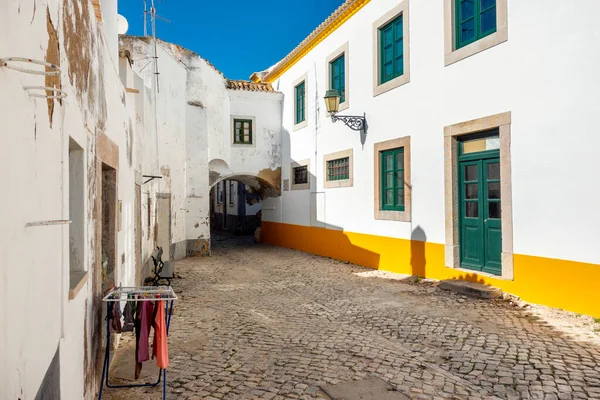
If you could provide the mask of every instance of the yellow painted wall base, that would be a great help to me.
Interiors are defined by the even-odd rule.
[[[444,244],[423,242],[319,228],[263,221],[261,231],[262,240],[269,244],[296,249],[310,253],[346,261],[362,266],[399,273],[415,275],[436,279],[461,279],[490,285],[520,297],[526,301],[600,317],[600,265],[522,255],[514,255],[514,280],[508,281],[445,267]]]

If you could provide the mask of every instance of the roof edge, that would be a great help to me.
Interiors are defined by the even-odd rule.
[[[323,22],[291,52],[271,69],[261,78],[257,73],[253,73],[250,78],[254,82],[273,82],[282,75],[314,48],[367,4],[372,0],[346,0],[346,2],[339,7]]]

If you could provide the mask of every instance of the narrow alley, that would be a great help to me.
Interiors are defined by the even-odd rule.
[[[579,399],[600,397],[600,352],[597,346],[565,336],[526,311],[513,308],[503,301],[477,300],[441,290],[432,285],[405,281],[363,277],[357,274],[369,275],[372,270],[294,250],[253,243],[249,237],[223,238],[213,241],[213,256],[177,261],[174,287],[180,299],[176,304],[169,337],[168,397],[184,399],[239,399],[330,398],[319,388],[350,381],[377,377],[388,382],[407,398],[426,399]],[[138,389],[105,391],[105,399],[159,399],[161,388]],[[119,376],[133,375],[133,366],[124,367],[129,361],[122,351],[111,369],[119,371]],[[154,361],[143,365],[150,380],[155,379]]]

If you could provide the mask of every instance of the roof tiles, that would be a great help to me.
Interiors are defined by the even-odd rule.
[[[227,88],[234,90],[242,90],[260,92],[275,92],[270,83],[266,83],[254,82],[239,80],[227,80]]]

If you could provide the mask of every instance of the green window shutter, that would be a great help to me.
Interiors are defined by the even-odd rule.
[[[345,99],[345,55],[343,54],[330,63],[330,69],[331,89],[337,90],[340,96],[340,103],[344,103]]]
[[[381,189],[380,198],[382,210],[395,211],[405,211],[404,194],[404,147],[380,152],[380,165]]]
[[[404,54],[403,31],[403,16],[401,15],[383,27],[379,29],[379,40],[380,44],[379,63],[379,83],[382,84],[404,74]]]
[[[295,125],[305,121],[305,81],[295,87],[295,104],[296,108],[295,117]]]
[[[252,120],[234,119],[234,144],[252,144]]]
[[[493,33],[497,31],[496,14],[496,0],[455,0],[455,9],[456,47],[457,49],[465,46]]]

